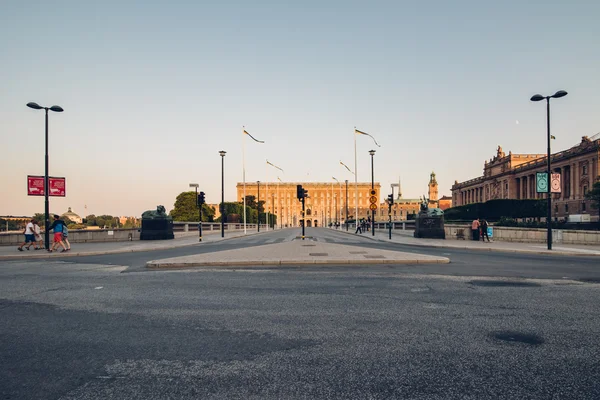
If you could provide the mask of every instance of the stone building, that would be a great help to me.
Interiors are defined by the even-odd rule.
[[[306,227],[326,226],[330,223],[343,223],[346,219],[346,184],[334,182],[260,182],[260,197],[258,197],[258,186],[256,182],[246,182],[246,196],[254,196],[261,201],[265,201],[265,212],[277,214],[278,222],[284,226],[298,226],[301,218],[302,204],[297,198],[297,185],[302,185],[304,189],[308,191],[308,197],[305,202],[306,222]],[[358,182],[358,218],[364,218],[370,216],[369,202],[371,183]],[[356,187],[354,182],[348,182],[347,191],[347,203],[349,219],[354,219],[356,201]],[[237,183],[237,202],[243,202],[244,183]],[[375,182],[374,187],[378,204],[380,201],[380,183]]]
[[[487,201],[493,199],[539,199],[546,198],[546,194],[536,192],[536,172],[547,172],[547,158],[545,154],[505,154],[499,145],[496,156],[484,163],[483,176],[460,183],[456,181],[452,187],[452,201],[455,206]],[[600,133],[590,139],[585,135],[579,144],[566,150],[551,155],[551,166],[553,173],[561,174],[560,193],[553,193],[553,218],[565,218],[571,214],[590,214],[590,202],[583,199],[585,194],[591,187],[600,174],[598,162],[600,151]],[[596,217],[592,211],[592,219]]]
[[[83,223],[82,222],[82,217],[72,211],[71,207],[69,207],[67,212],[64,213],[60,216],[64,218],[65,217],[70,218],[68,219],[74,223],[79,224]]]

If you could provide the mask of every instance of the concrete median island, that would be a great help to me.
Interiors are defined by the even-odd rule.
[[[319,242],[308,240],[294,240],[289,242],[265,245],[241,249],[215,252],[150,261],[145,265],[149,268],[177,268],[215,266],[247,266],[321,264],[412,264],[435,263],[449,263],[449,258],[394,251],[357,247],[353,246]]]

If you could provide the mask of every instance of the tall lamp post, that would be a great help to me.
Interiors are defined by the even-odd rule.
[[[49,217],[49,167],[48,134],[48,110],[56,112],[62,112],[65,110],[61,107],[56,105],[49,107],[43,107],[34,102],[27,103],[28,108],[29,107],[36,110],[45,109],[45,173],[44,186],[45,208],[45,248],[50,249],[49,229],[50,224]]]
[[[371,162],[372,182],[372,190],[374,190],[374,158],[375,150],[370,150],[369,153],[371,156]],[[371,209],[372,215],[372,219],[371,224],[372,224],[371,228],[372,232],[372,236],[375,236],[374,228],[375,226],[375,210]]]
[[[257,181],[257,222],[258,232],[260,232],[260,181]]]
[[[559,90],[553,96],[543,96],[539,94],[532,96],[530,100],[535,102],[545,100],[547,101],[547,246],[548,250],[552,250],[552,230],[551,226],[552,212],[551,172],[551,145],[550,122],[550,98],[560,98],[565,96],[569,93],[563,90]]]
[[[345,209],[346,216],[345,220],[346,224],[346,231],[350,230],[349,229],[348,224],[348,181],[347,179],[345,180],[346,190]]]
[[[222,159],[222,175],[221,202],[220,210],[221,214],[221,236],[223,239],[224,235],[225,212],[224,197],[224,158],[226,154],[226,151],[219,151],[219,153]]]
[[[201,241],[201,229],[200,227],[202,222],[201,219],[201,208],[202,206],[199,201],[198,196],[198,192],[199,184],[197,183],[190,183],[189,186],[191,188],[195,188],[196,195],[195,199],[196,199],[197,208],[198,206],[199,220],[198,227],[200,240],[198,241]]]

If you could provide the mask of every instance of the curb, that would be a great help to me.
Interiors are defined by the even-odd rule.
[[[222,238],[217,240],[213,240],[209,242],[201,242],[181,244],[166,247],[143,249],[122,249],[98,251],[57,253],[56,254],[45,251],[41,254],[19,255],[21,254],[9,255],[0,255],[0,261],[28,260],[35,259],[48,259],[63,258],[101,255],[122,254],[163,250],[167,250],[211,243],[216,243],[241,237],[263,234],[263,232],[254,232],[249,234],[245,234]]]
[[[146,268],[150,269],[203,267],[220,266],[270,266],[293,265],[321,265],[325,264],[334,265],[362,265],[367,264],[372,265],[395,264],[446,264],[450,263],[449,258],[439,257],[439,259],[431,260],[417,260],[413,259],[407,260],[316,260],[280,260],[258,261],[214,261],[202,263],[198,262],[163,263],[152,261],[146,263]]]
[[[383,243],[389,243],[410,246],[430,248],[436,248],[479,251],[516,253],[527,254],[550,255],[575,256],[600,257],[600,254],[575,252],[569,251],[558,251],[517,249],[485,248],[481,248],[465,246],[453,246],[438,244],[401,243],[397,242],[370,236],[359,236],[367,239]],[[356,235],[353,233],[342,231],[346,234]]]

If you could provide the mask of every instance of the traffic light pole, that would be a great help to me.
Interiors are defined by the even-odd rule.
[[[303,196],[301,200],[302,202],[302,222],[301,220],[302,226],[302,240],[305,240],[305,197]]]

